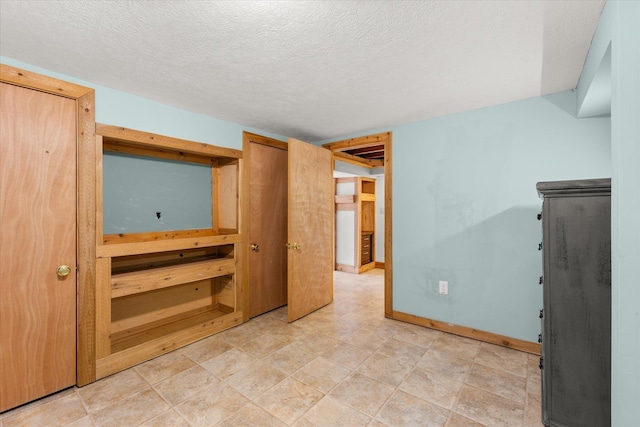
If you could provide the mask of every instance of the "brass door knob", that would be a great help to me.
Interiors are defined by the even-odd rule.
[[[287,249],[290,249],[297,250],[301,249],[301,246],[298,244],[294,242],[293,244],[287,243],[286,245]]]
[[[64,277],[70,274],[71,270],[71,267],[67,265],[61,265],[57,267],[56,274],[60,277]]]
[[[259,251],[259,245],[258,245],[254,243],[250,245],[250,249],[257,252]]]

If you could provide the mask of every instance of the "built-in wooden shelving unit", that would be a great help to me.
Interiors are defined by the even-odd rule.
[[[96,124],[98,147],[97,189],[96,308],[96,373],[96,380],[238,324],[242,322],[242,292],[240,285],[242,237],[239,233],[239,181],[242,152],[235,150],[106,125]],[[103,234],[102,211],[102,151],[109,151],[127,154],[210,165],[212,189],[212,227],[203,229],[119,234]]]

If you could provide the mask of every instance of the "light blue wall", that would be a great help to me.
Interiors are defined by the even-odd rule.
[[[341,137],[336,140],[389,131],[393,131],[393,310],[536,342],[540,327],[537,315],[542,305],[542,290],[537,281],[542,271],[541,255],[537,248],[541,238],[541,227],[536,217],[542,206],[534,186],[540,181],[611,177],[610,118],[577,119],[575,115],[577,102],[575,90],[418,122]],[[449,296],[438,295],[438,280],[449,281]]]
[[[609,1],[605,6],[578,86],[585,99],[588,95],[597,68],[601,68],[601,58],[604,48],[610,45],[611,59],[611,70],[612,186],[612,426],[619,427],[638,425],[640,418],[640,299],[640,25],[640,2],[624,1]]]
[[[615,2],[612,6],[615,10],[615,25],[612,37],[612,146],[613,168],[612,218],[612,292],[612,415],[613,425],[621,427],[640,423],[640,227],[640,2]]]
[[[103,231],[105,235],[111,234],[203,229],[211,228],[213,219],[211,166],[207,164],[191,163],[156,158],[136,156],[113,152],[105,152],[103,158]]]
[[[534,186],[539,181],[610,177],[610,123],[608,118],[575,119],[575,92],[568,91],[550,96],[531,99],[396,127],[393,131],[393,209],[394,310],[474,328],[534,342],[540,330],[538,312],[542,305],[542,290],[537,281],[542,272],[542,263],[538,245],[541,240],[541,229],[536,217],[542,206]],[[438,280],[449,281],[449,296],[438,295]]]
[[[205,115],[187,111],[106,87],[98,85],[17,61],[6,57],[0,57],[0,63],[31,71],[95,89],[96,97],[96,121],[100,123],[128,128],[225,147],[237,149],[242,149],[242,131],[248,131],[281,140],[286,142],[286,138],[256,129],[221,120]]]

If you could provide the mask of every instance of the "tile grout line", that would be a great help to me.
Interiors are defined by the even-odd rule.
[[[467,385],[466,381],[473,368],[475,364],[481,349],[481,345],[479,345],[475,355],[474,356],[468,371],[465,373],[464,377],[461,382],[462,384],[456,395],[456,397],[449,414],[445,423],[449,421],[453,413],[469,418],[468,417],[457,412],[455,410],[459,402],[460,396],[465,385]],[[485,424],[482,421],[472,418],[469,419],[471,419],[483,425]]]

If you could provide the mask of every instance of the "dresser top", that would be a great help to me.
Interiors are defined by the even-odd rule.
[[[611,178],[604,178],[602,179],[568,180],[562,181],[537,182],[536,188],[540,197],[559,194],[593,193],[610,193],[611,189]]]

